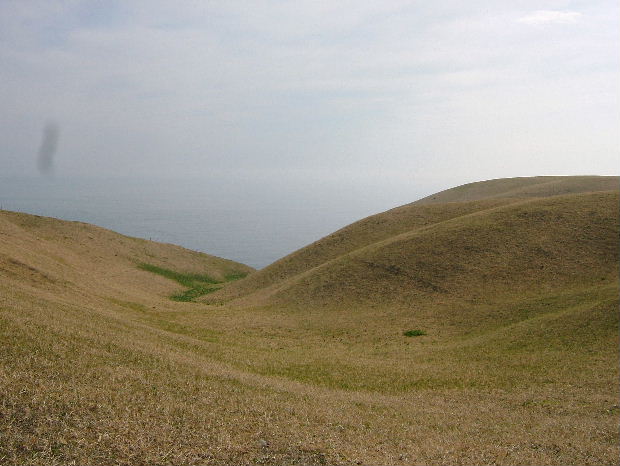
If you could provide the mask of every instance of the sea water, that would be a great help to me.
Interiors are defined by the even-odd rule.
[[[90,223],[127,235],[175,244],[260,268],[354,221],[416,199],[426,194],[420,190],[403,188],[396,190],[384,188],[335,182],[310,182],[211,178],[167,179],[21,176],[9,177],[0,175],[0,205],[3,209]]]

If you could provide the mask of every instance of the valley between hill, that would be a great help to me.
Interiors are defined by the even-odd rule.
[[[619,177],[581,177],[506,178],[464,185],[358,221],[258,271],[241,264],[170,245],[128,237],[91,225],[4,211],[0,213],[0,464],[609,464],[617,462],[619,406]]]

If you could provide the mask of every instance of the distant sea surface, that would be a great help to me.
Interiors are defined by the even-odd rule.
[[[362,218],[417,199],[428,193],[405,188],[394,189],[338,183],[325,183],[290,181],[268,182],[228,179],[167,179],[20,177],[8,177],[0,175],[0,205],[2,209],[91,223],[127,235],[175,244],[260,268],[342,227]]]

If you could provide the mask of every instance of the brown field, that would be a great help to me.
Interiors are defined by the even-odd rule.
[[[165,244],[132,238],[86,224],[0,211],[0,464],[618,464],[620,407],[619,359],[619,177],[541,177],[495,180],[458,187],[356,222],[258,271],[233,262]],[[403,333],[416,330],[423,335],[407,336]]]

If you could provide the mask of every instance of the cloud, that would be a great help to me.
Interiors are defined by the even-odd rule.
[[[476,176],[497,177],[510,173],[490,170],[505,163],[499,152],[519,162],[518,153],[533,150],[515,142],[513,135],[523,135],[547,158],[560,166],[569,146],[575,152],[592,154],[592,140],[598,141],[597,155],[583,159],[576,172],[595,172],[617,153],[617,52],[618,5],[612,0],[598,0],[581,5],[579,11],[539,11],[536,0],[510,2],[441,0],[434,4],[400,1],[345,0],[334,5],[306,0],[291,6],[286,2],[179,2],[181,6],[160,0],[117,2],[122,8],[109,11],[106,2],[98,3],[104,10],[77,8],[92,3],[73,0],[49,6],[45,0],[22,2],[0,2],[0,118],[0,170],[27,171],[41,134],[42,118],[52,114],[62,128],[62,157],[54,161],[56,173],[154,173],[175,174],[255,170],[305,170],[376,173],[378,165],[391,174],[425,167],[443,176],[459,164],[468,171],[471,153],[477,157]],[[522,26],[578,22],[580,27],[533,27]],[[522,170],[543,171],[548,167],[529,161]],[[480,165],[491,167],[488,173],[478,173]]]
[[[578,12],[572,11],[544,10],[539,10],[531,13],[518,19],[518,22],[532,25],[553,24],[573,24],[577,22],[582,15]]]

